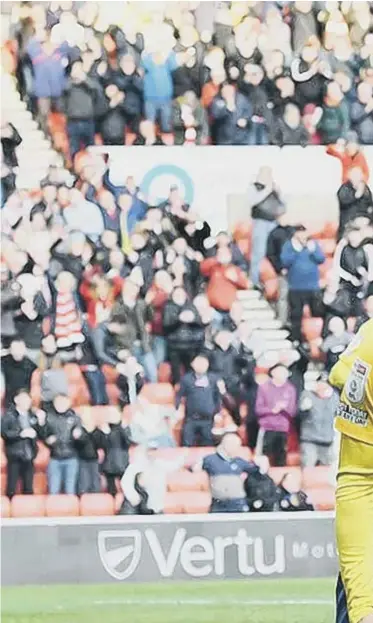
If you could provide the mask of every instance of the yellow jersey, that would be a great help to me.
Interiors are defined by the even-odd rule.
[[[340,403],[336,415],[336,429],[346,436],[369,445],[373,445],[373,318],[364,323],[358,332],[331,371],[329,380],[332,385],[342,391]]]

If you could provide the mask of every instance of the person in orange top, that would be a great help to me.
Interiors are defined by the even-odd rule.
[[[204,108],[208,109],[212,103],[214,99],[219,92],[221,84],[223,83],[226,78],[226,75],[224,69],[215,69],[211,71],[211,80],[203,85],[201,95],[201,103]]]
[[[326,152],[327,154],[339,159],[342,165],[342,183],[346,183],[349,179],[349,172],[352,168],[359,167],[362,171],[364,180],[367,184],[370,175],[369,168],[364,154],[360,149],[358,141],[358,137],[356,132],[351,131],[347,133],[346,142],[343,138],[339,139],[335,145],[328,145]]]
[[[228,246],[219,248],[215,257],[209,258],[202,261],[200,268],[201,274],[209,279],[206,292],[210,303],[217,310],[223,312],[229,312],[236,298],[239,289],[248,289],[250,286],[250,281],[242,270],[232,263],[232,254]]]

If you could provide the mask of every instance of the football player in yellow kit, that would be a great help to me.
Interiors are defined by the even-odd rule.
[[[343,586],[339,581],[339,588],[345,591],[347,601],[348,619],[343,606],[344,596],[337,593],[337,623],[373,623],[373,318],[364,324],[332,370],[330,376],[330,383],[341,391],[341,398],[336,417],[336,428],[341,434],[341,444],[336,499],[336,527],[341,575]]]

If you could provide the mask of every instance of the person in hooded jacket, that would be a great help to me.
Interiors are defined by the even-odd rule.
[[[19,479],[22,483],[22,494],[33,494],[34,459],[37,453],[37,448],[36,441],[40,434],[40,427],[39,420],[46,415],[42,412],[35,413],[32,409],[32,405],[30,396],[27,390],[21,388],[16,391],[13,404],[8,409],[2,419],[1,435],[5,445],[5,452],[7,459],[7,488],[6,493],[7,497],[11,499],[16,492],[16,489]]]
[[[172,373],[172,379],[174,384],[179,383],[181,371],[181,366],[189,369],[191,362],[202,347],[204,342],[204,329],[202,321],[194,305],[188,299],[184,288],[178,286],[172,293],[171,300],[166,303],[163,313],[163,328],[168,344],[168,357],[171,365]]]
[[[51,454],[47,472],[48,478],[48,489],[50,494],[60,494],[63,490],[65,494],[75,495],[77,491],[77,485],[79,470],[79,464],[77,446],[77,442],[80,438],[82,434],[81,420],[71,407],[71,401],[69,397],[60,393],[53,399],[53,409],[48,411],[46,419],[41,431],[42,437],[44,442],[49,449]]]
[[[122,422],[120,413],[114,406],[109,414],[108,421],[100,429],[99,445],[104,451],[104,460],[102,464],[102,472],[106,478],[108,494],[109,492],[114,498],[117,492],[117,480],[123,476],[129,461],[128,452],[131,442],[128,428]]]

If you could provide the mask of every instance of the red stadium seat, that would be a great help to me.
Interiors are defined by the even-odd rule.
[[[17,495],[12,498],[11,503],[11,517],[40,517],[45,516],[46,506],[46,496],[42,495]]]
[[[87,516],[109,516],[114,515],[115,511],[115,502],[113,497],[109,494],[103,493],[98,494],[85,494],[81,497],[80,502],[80,515]]]
[[[299,452],[288,452],[287,455],[286,460],[287,466],[294,467],[299,466],[300,464],[300,456]]]
[[[79,507],[79,500],[77,496],[73,495],[49,495],[46,499],[46,516],[54,517],[73,516],[78,516],[80,508]]]
[[[118,374],[117,370],[113,367],[106,364],[105,363],[102,367],[102,371],[105,377],[106,382],[109,383],[116,383],[117,378]]]
[[[269,474],[276,484],[279,484],[284,476],[288,474],[294,476],[296,481],[301,485],[301,471],[299,467],[285,466],[287,467],[270,467]]]
[[[34,467],[36,471],[45,471],[49,462],[50,455],[50,451],[49,450],[43,443],[39,442],[37,442],[38,450],[37,455],[34,462]]]
[[[334,474],[332,467],[328,466],[319,466],[311,468],[305,468],[303,471],[303,488],[307,490],[311,488],[329,488],[333,486],[333,482]]]
[[[315,488],[306,490],[310,501],[314,506],[316,510],[325,511],[329,511],[335,509],[335,491],[333,487],[325,488]]]
[[[116,384],[112,383],[109,383],[106,387],[107,393],[109,400],[110,405],[117,405],[119,400],[120,391]]]
[[[42,495],[46,495],[48,491],[48,489],[47,476],[45,472],[35,472],[33,480],[33,484],[34,494]]]
[[[180,514],[184,512],[185,492],[168,492],[166,495],[164,510],[164,514]]]
[[[183,491],[208,491],[208,475],[204,472],[193,473],[186,470],[181,470],[168,475],[167,482],[168,491],[172,492]]]
[[[174,404],[175,398],[175,391],[173,387],[170,383],[149,383],[144,385],[141,391],[141,395],[146,398],[151,402],[157,404]]]
[[[211,496],[209,492],[186,492],[184,502],[184,512],[194,514],[199,513],[201,514],[208,513],[211,503]]]
[[[4,518],[9,518],[11,515],[11,507],[9,499],[5,496],[1,495],[1,517]]]

